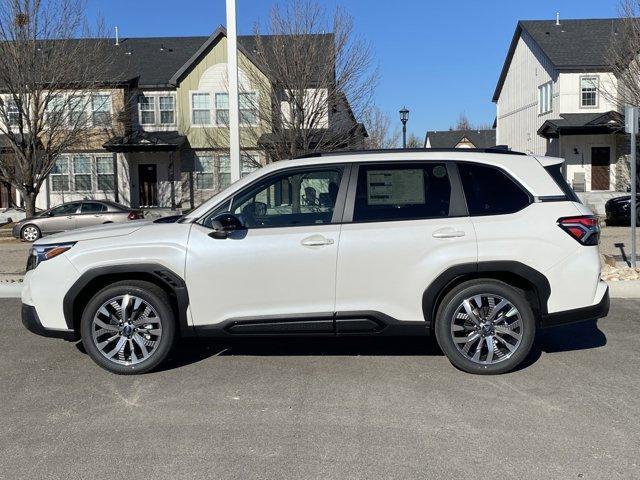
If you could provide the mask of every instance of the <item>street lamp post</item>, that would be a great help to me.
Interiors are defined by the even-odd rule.
[[[406,139],[406,125],[408,121],[409,117],[409,110],[405,107],[404,107],[398,112],[400,113],[400,117],[403,127],[403,148],[406,148],[407,144]]]

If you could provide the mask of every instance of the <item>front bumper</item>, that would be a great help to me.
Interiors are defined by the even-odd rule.
[[[544,315],[541,320],[541,327],[544,328],[594,320],[606,317],[609,311],[610,305],[609,288],[607,287],[606,291],[601,300],[598,304],[592,305],[587,307],[553,313]]]
[[[64,340],[74,341],[78,339],[76,333],[72,330],[62,330],[45,328],[40,321],[38,314],[34,306],[23,303],[21,313],[23,325],[31,332],[44,337],[66,339]]]

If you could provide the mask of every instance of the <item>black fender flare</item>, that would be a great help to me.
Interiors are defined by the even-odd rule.
[[[462,278],[467,277],[471,278],[499,276],[501,274],[508,274],[517,276],[531,283],[534,287],[541,315],[547,315],[547,305],[551,292],[549,281],[543,274],[531,267],[517,261],[488,261],[455,265],[442,272],[426,289],[423,294],[422,303],[424,317],[430,329],[433,325],[438,304],[447,288]]]
[[[177,317],[179,330],[183,336],[194,336],[193,327],[188,324],[187,310],[189,303],[188,291],[184,280],[178,275],[163,265],[151,263],[143,264],[116,265],[92,268],[83,273],[67,292],[63,300],[63,310],[65,322],[70,330],[75,330],[74,306],[78,297],[90,283],[101,278],[122,276],[126,278],[126,274],[137,275],[141,274],[153,278],[153,280],[175,295],[177,306]]]

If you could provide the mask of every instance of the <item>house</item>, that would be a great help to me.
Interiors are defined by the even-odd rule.
[[[541,155],[559,156],[566,159],[564,175],[576,191],[612,192],[627,190],[629,138],[624,132],[624,119],[617,101],[618,84],[607,59],[612,43],[616,41],[621,20],[614,19],[561,20],[518,21],[493,97],[497,113],[496,143],[506,145],[514,150]]]
[[[228,96],[226,84],[227,59],[226,30],[222,26],[208,37],[119,38],[108,45],[115,59],[104,82],[105,88],[92,94],[101,98],[99,111],[88,112],[103,125],[106,117],[114,124],[110,135],[96,135],[87,146],[64,154],[58,160],[38,196],[37,207],[43,209],[64,202],[83,199],[108,199],[138,208],[193,208],[231,183],[231,169],[228,144]],[[263,91],[264,85],[275,88],[264,68],[255,58],[255,36],[239,36],[238,40],[242,165],[242,176],[269,162],[269,148],[274,148],[274,132],[278,127],[276,120],[287,106],[287,101],[273,106],[269,92]],[[328,103],[326,122],[321,126],[331,132],[340,127],[352,132],[349,146],[358,146],[367,132],[356,120],[346,98],[329,99],[326,94],[316,96]],[[312,35],[310,40],[328,44],[334,41],[331,34]],[[283,42],[282,37],[263,37],[265,42]],[[301,85],[307,92],[322,87],[317,85]],[[265,116],[257,108],[269,108]]]
[[[425,140],[425,148],[488,148],[496,146],[496,132],[492,129],[487,129],[483,130],[458,130],[436,131],[428,131]]]

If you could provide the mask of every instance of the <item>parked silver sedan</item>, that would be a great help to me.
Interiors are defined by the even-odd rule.
[[[32,242],[44,235],[80,228],[104,224],[124,222],[143,218],[143,211],[132,209],[113,202],[105,201],[88,200],[86,201],[76,201],[62,204],[40,213],[33,217],[22,220],[14,225],[12,231],[13,237]]]

